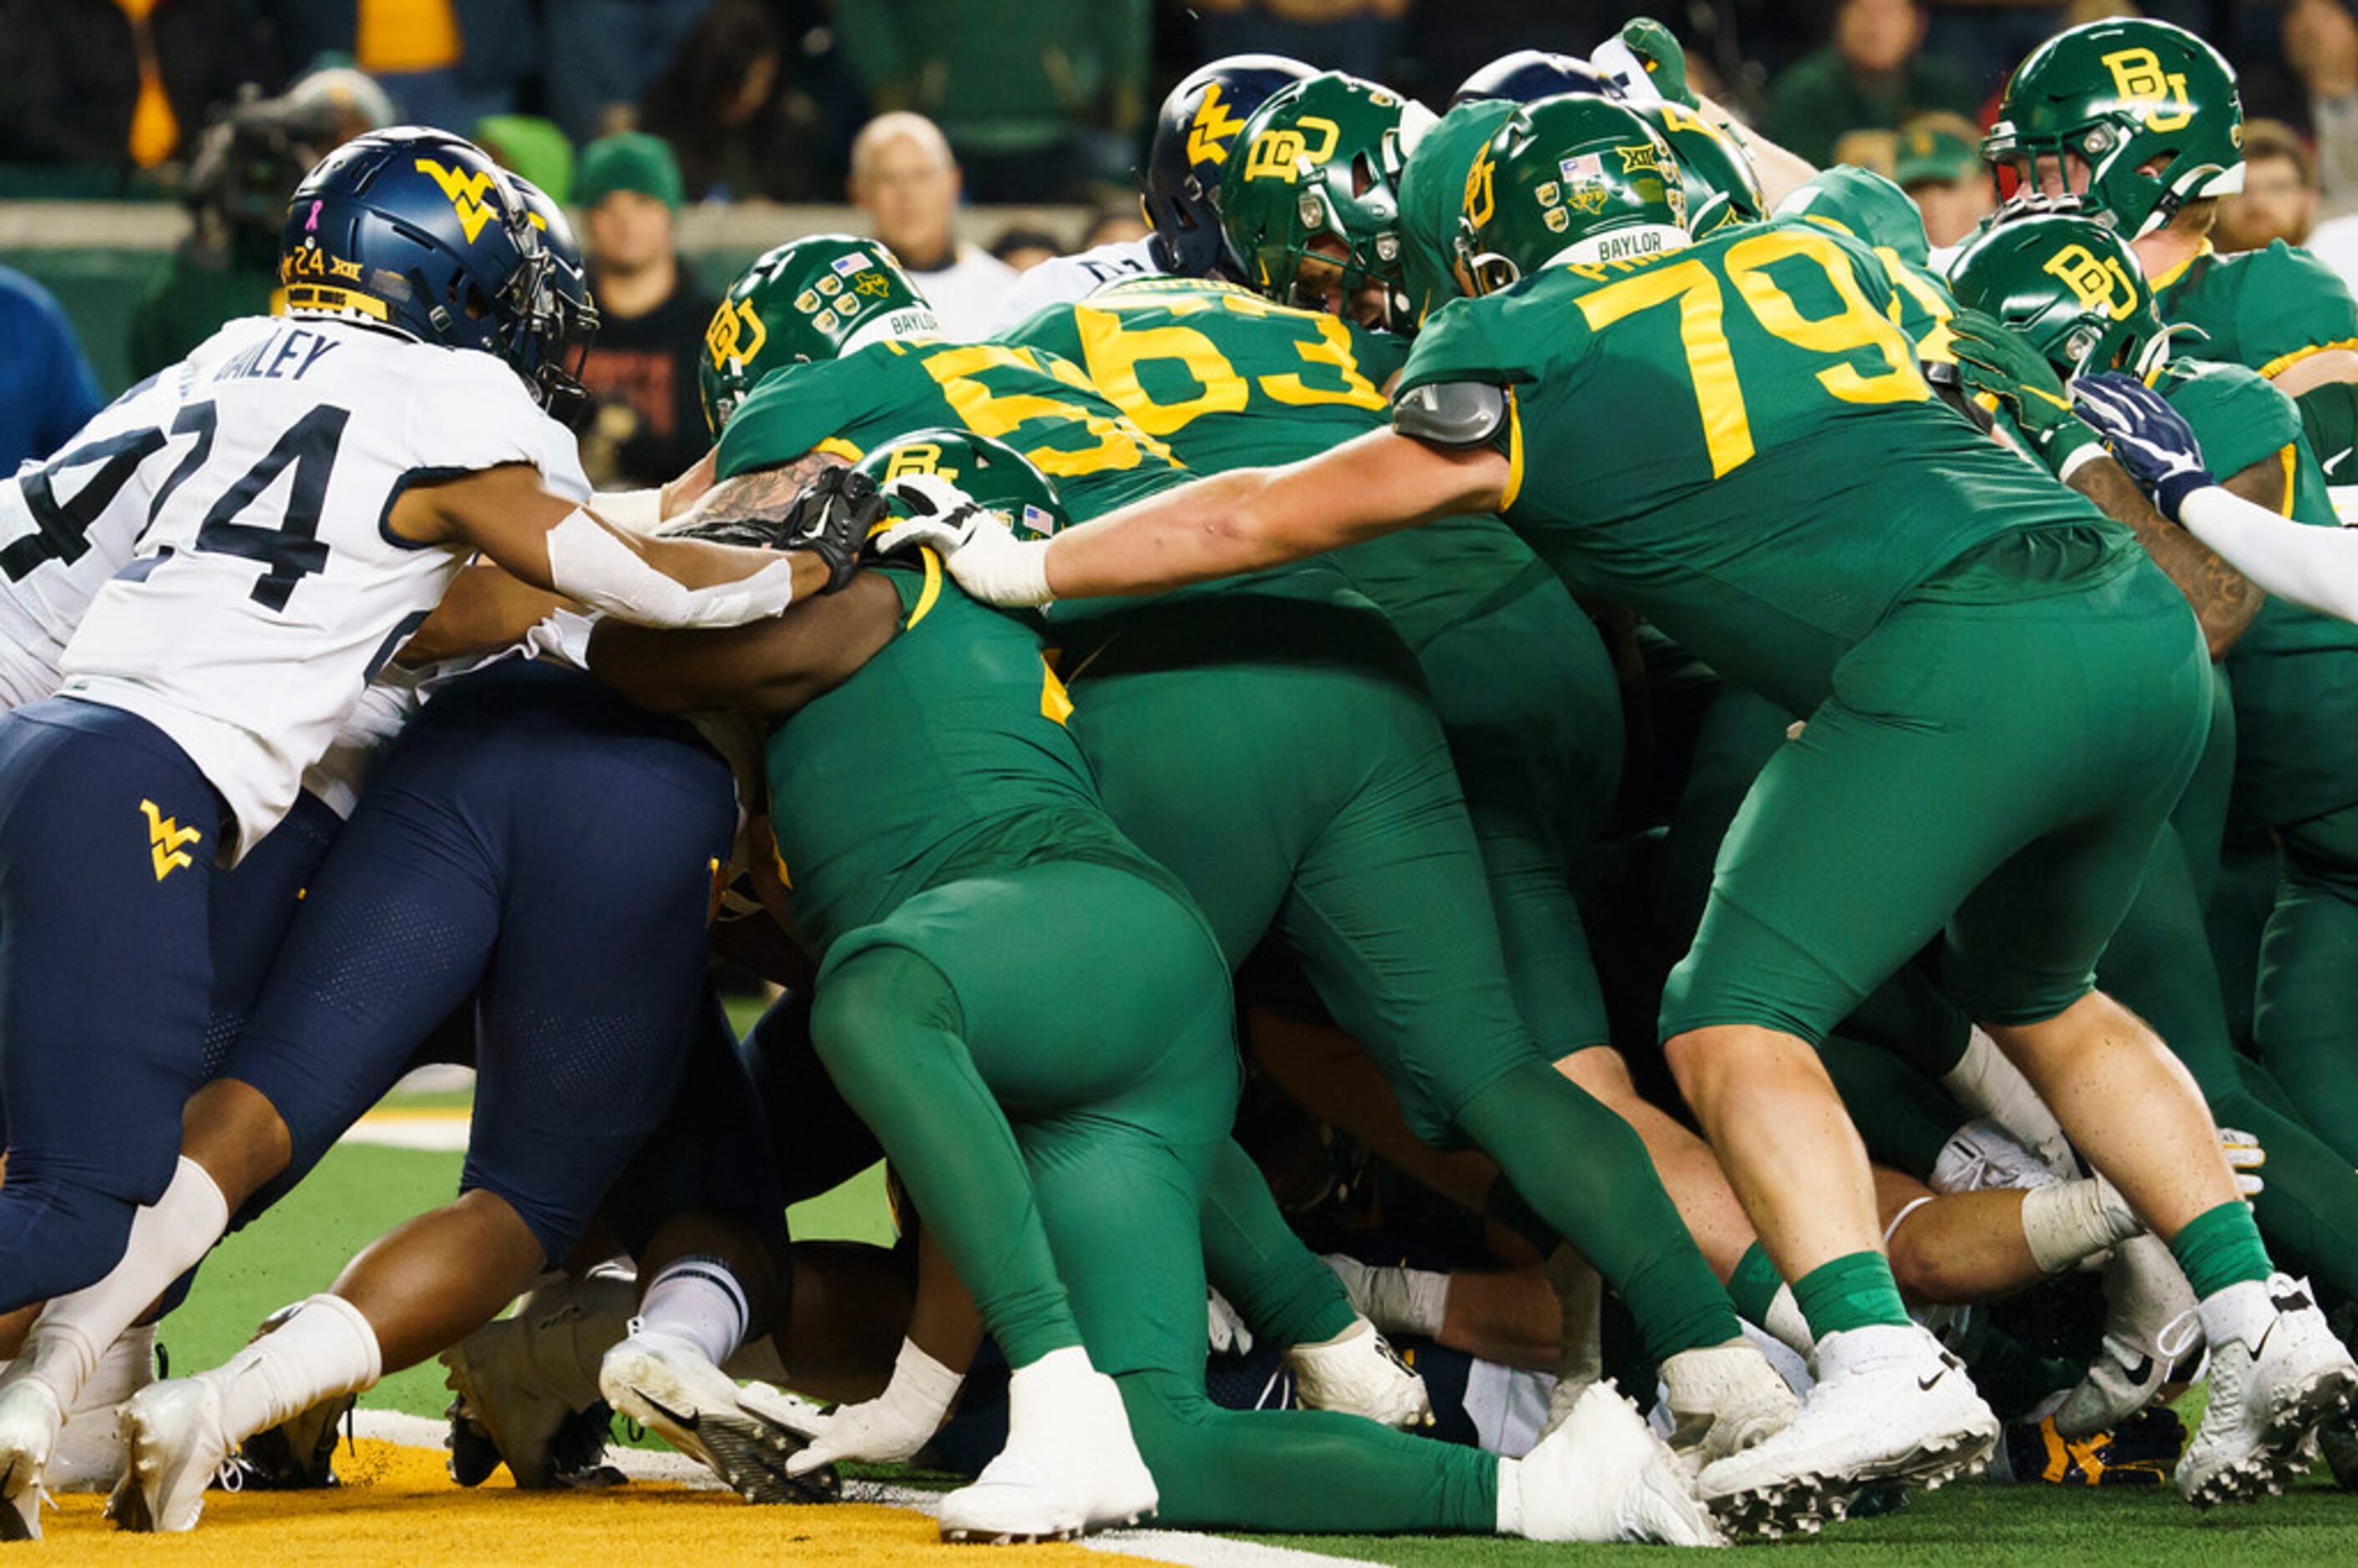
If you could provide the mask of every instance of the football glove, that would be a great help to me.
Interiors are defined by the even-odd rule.
[[[899,1463],[914,1457],[941,1427],[963,1382],[963,1375],[938,1362],[912,1340],[904,1339],[885,1392],[874,1400],[836,1409],[806,1447],[786,1458],[787,1475],[797,1477],[836,1462]]]
[[[2061,1437],[2051,1416],[2035,1426],[2013,1426],[2006,1434],[2006,1451],[2016,1480],[2062,1486],[2114,1486],[2157,1487],[2169,1476],[2185,1444],[2187,1433],[2180,1417],[2167,1406],[2156,1406],[2119,1423],[2114,1431],[2074,1441]]]
[[[2223,1127],[2217,1130],[2219,1141],[2240,1193],[2247,1204],[2264,1191],[2265,1184],[2260,1173],[2267,1155],[2255,1136],[2248,1132]]]
[[[1968,394],[1990,400],[2008,415],[2039,460],[2060,476],[2073,453],[2094,445],[2098,437],[2077,416],[2052,365],[2027,340],[1985,313],[1963,309],[1948,323],[1959,377]]]
[[[1630,102],[1642,104],[1666,100],[1693,110],[1700,104],[1688,81],[1682,47],[1666,26],[1648,16],[1639,16],[1627,23],[1616,37],[1599,47],[1592,56],[1589,64],[1614,81]]]
[[[871,476],[848,468],[827,468],[803,488],[783,515],[722,514],[698,518],[670,532],[672,536],[696,538],[714,543],[781,551],[801,551],[817,555],[829,570],[823,593],[835,591],[849,582],[859,568],[860,553],[871,532],[886,519],[887,503]]]
[[[922,547],[937,552],[961,588],[975,599],[998,606],[1028,607],[1049,603],[1044,557],[1048,541],[1019,541],[1006,518],[936,475],[919,473],[894,479],[889,488],[890,497],[910,514],[883,529],[875,545],[883,555]]]
[[[2110,372],[2077,378],[2073,390],[2082,418],[2105,438],[2117,460],[2152,497],[2158,509],[2172,523],[2180,521],[2182,503],[2194,491],[2216,484],[2190,424],[2163,398],[2130,373]]]

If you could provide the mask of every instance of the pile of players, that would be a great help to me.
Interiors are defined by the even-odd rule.
[[[1937,264],[1906,196],[1864,170],[1812,168],[1688,90],[1677,41],[1640,20],[1585,61],[1525,53],[1485,68],[1441,116],[1375,84],[1263,56],[1207,65],[1165,103],[1145,185],[1152,239],[1038,269],[990,342],[950,342],[888,252],[841,235],[782,245],[735,281],[707,336],[711,455],[662,491],[587,497],[562,420],[594,312],[562,213],[456,138],[404,129],[348,143],[293,195],[276,317],[235,322],[1,491],[0,718],[0,1538],[38,1536],[45,1487],[97,1483],[124,1529],[189,1530],[216,1478],[315,1476],[338,1410],[386,1372],[440,1353],[452,1370],[454,1474],[535,1486],[593,1475],[607,1407],[643,1422],[759,1502],[825,1500],[838,1460],[898,1461],[942,1439],[986,1336],[1007,1368],[1003,1434],[940,1510],[948,1539],[1034,1541],[1127,1523],[1692,1543],[1817,1530],[1865,1498],[1975,1473],[2014,1421],[2054,1472],[2093,1479],[2178,1383],[2208,1378],[2201,1428],[2158,1460],[2198,1505],[2278,1490],[2325,1441],[2341,1467],[2358,1371],[2320,1305],[2358,1300],[2358,1056],[2342,1047],[2357,860],[2351,562],[2320,456],[2358,443],[2358,303],[2299,252],[2215,256],[2204,231],[2243,170],[2234,73],[2194,36],[2145,20],[2072,28],[2017,70],[1987,149],[2015,200]],[[480,1073],[462,1195],[382,1238],[220,1368],[152,1383],[146,1346],[214,1241],[286,1193],[415,1059],[441,1053]],[[1254,1075],[1530,1267],[1451,1275],[1313,1255],[1270,1188],[1303,1148],[1238,1110]],[[1384,1327],[1544,1369],[1545,1411],[1489,1448],[1417,1436],[1433,1406]],[[892,1253],[793,1246],[782,1215],[883,1153],[914,1243]],[[1281,1354],[1303,1409],[1226,1410],[1206,1392],[1206,1299]],[[2092,1307],[2077,1361],[2060,1366],[1977,1306],[2031,1292]],[[791,988],[741,1045],[707,989],[716,950]]]

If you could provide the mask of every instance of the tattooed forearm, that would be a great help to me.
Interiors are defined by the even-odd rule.
[[[741,473],[715,483],[689,511],[667,525],[667,532],[698,524],[742,519],[783,519],[803,489],[827,469],[848,466],[846,460],[837,455],[813,450],[788,463]]]
[[[2108,458],[2083,463],[2069,481],[2107,514],[2134,532],[2148,554],[2180,589],[2194,610],[2212,659],[2223,657],[2249,625],[2266,600],[2265,593],[2188,532],[2168,522],[2124,470]]]

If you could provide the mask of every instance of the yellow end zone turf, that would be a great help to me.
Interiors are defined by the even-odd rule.
[[[914,1568],[989,1568],[988,1548],[943,1544],[930,1518],[910,1509],[867,1504],[756,1508],[725,1492],[640,1480],[612,1491],[519,1493],[502,1482],[471,1490],[455,1487],[435,1451],[364,1438],[336,1454],[342,1487],[312,1493],[210,1493],[200,1528],[185,1537],[118,1533],[103,1517],[100,1496],[66,1496],[45,1519],[44,1562],[178,1563],[189,1568],[348,1568],[364,1563],[488,1563],[509,1568],[579,1568],[633,1544],[665,1561],[723,1563],[786,1558],[799,1563]],[[1145,1559],[1057,1544],[1025,1549],[1024,1568],[1099,1568],[1148,1563]]]

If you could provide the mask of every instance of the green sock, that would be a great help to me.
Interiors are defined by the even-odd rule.
[[[1765,1326],[1769,1307],[1784,1281],[1764,1249],[1756,1239],[1742,1255],[1729,1279],[1727,1288],[1737,1312],[1747,1321]]]
[[[1794,1282],[1795,1297],[1812,1335],[1822,1339],[1827,1334],[1876,1325],[1906,1325],[1909,1321],[1886,1258],[1880,1252],[1867,1250],[1839,1257],[1819,1267]]]
[[[2206,1299],[2219,1291],[2242,1282],[2265,1281],[2274,1270],[2251,1210],[2240,1199],[2224,1202],[2186,1224],[2169,1243],[2197,1299]]]

